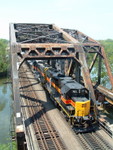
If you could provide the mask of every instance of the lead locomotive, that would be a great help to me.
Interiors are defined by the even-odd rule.
[[[65,115],[67,121],[68,120],[70,122],[74,129],[77,133],[82,132],[88,132],[94,130],[94,129],[96,122],[94,118],[94,111],[92,106],[91,108],[91,101],[89,96],[89,92],[84,86],[77,82],[71,77],[63,75],[60,71],[58,71],[42,61],[37,60],[32,63],[29,63],[29,64],[38,76],[38,78],[49,93],[51,97],[51,98],[61,109]]]

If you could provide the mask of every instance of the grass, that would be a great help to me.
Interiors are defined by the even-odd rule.
[[[15,141],[11,142],[13,143],[1,144],[0,145],[0,150],[17,150],[17,145]]]

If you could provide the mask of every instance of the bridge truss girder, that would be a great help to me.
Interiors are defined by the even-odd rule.
[[[13,88],[13,92],[15,104],[16,120],[16,125],[19,126],[22,124],[21,117],[21,112],[19,92],[18,77],[18,73],[19,69],[25,60],[30,59],[67,59],[67,58],[75,60],[76,64],[76,65],[72,62],[71,61],[72,66],[67,65],[68,74],[72,74],[73,71],[74,73],[74,65],[77,68],[75,73],[78,78],[76,77],[78,81],[80,81],[80,77],[82,75],[84,85],[90,92],[91,98],[95,106],[95,111],[96,109],[96,100],[94,92],[94,90],[90,76],[90,73],[94,66],[95,62],[96,62],[98,57],[99,57],[98,78],[97,84],[99,85],[101,82],[101,72],[102,60],[103,60],[112,86],[113,88],[113,79],[109,64],[106,55],[102,46],[96,41],[77,30],[63,29],[60,28],[53,24],[10,24],[10,38],[12,65],[12,72]],[[88,67],[86,58],[87,54],[93,54],[91,53],[95,54],[90,65]]]

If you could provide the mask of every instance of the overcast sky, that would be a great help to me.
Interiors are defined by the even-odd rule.
[[[109,39],[107,38],[113,39],[113,0],[4,0],[0,1],[0,38],[4,38],[8,39],[9,37],[9,23],[49,23],[49,24],[53,23],[60,27],[74,29],[76,29],[82,32],[96,40],[101,39]]]

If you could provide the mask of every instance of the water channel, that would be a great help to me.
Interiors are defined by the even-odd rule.
[[[4,149],[10,150],[12,146],[10,145],[12,144],[11,137],[11,126],[12,110],[12,91],[11,84],[4,84],[6,81],[6,79],[0,79],[0,150],[6,150]],[[6,147],[7,145],[7,149]]]

